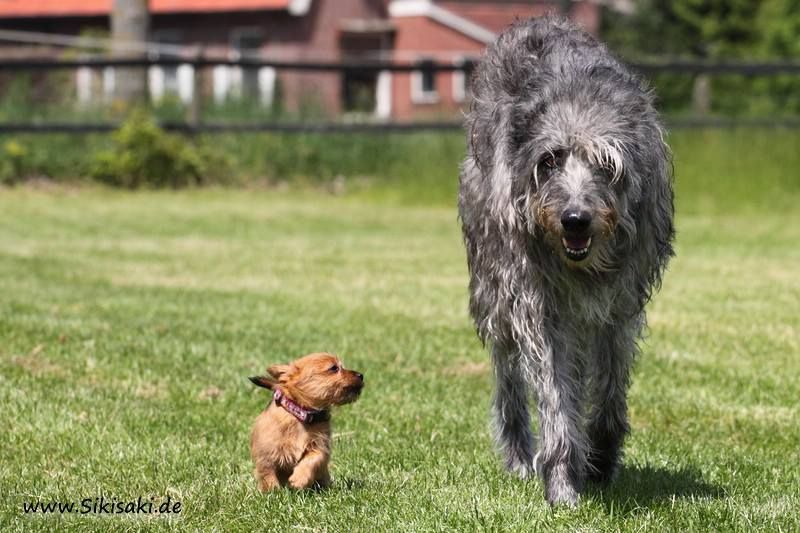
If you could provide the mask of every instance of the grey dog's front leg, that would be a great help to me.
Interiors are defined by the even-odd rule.
[[[492,353],[496,382],[496,387],[493,399],[493,420],[495,440],[504,457],[506,468],[523,479],[535,474],[534,463],[535,440],[531,428],[528,406],[529,398],[528,387],[521,371],[518,353],[510,352],[496,345]]]
[[[640,330],[643,319],[638,318],[622,327],[609,328],[600,335],[593,360],[594,366],[592,396],[590,403],[593,407],[588,418],[588,434],[591,444],[589,455],[589,463],[588,478],[595,483],[606,484],[612,480],[621,466],[623,442],[629,430],[626,395],[629,381],[629,373],[636,351],[636,337]]]
[[[585,431],[582,425],[581,407],[583,398],[581,392],[580,372],[576,361],[571,360],[568,350],[561,350],[556,353],[551,352],[542,362],[541,371],[536,383],[538,402],[540,430],[540,451],[537,459],[538,469],[543,479],[546,499],[551,505],[565,504],[571,506],[577,505],[585,477],[588,445]]]

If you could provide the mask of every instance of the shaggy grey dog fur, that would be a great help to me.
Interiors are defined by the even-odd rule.
[[[673,252],[673,198],[670,156],[649,90],[595,39],[564,19],[548,18],[518,22],[505,31],[488,49],[473,77],[473,104],[466,120],[468,151],[460,176],[459,208],[470,273],[470,309],[480,337],[491,349],[496,381],[493,409],[496,438],[508,468],[523,478],[537,472],[543,478],[546,500],[552,504],[576,505],[585,481],[609,482],[620,466],[623,441],[629,429],[626,398],[630,370],[645,323],[644,309]],[[537,454],[527,406],[532,392],[537,402],[540,440]]]

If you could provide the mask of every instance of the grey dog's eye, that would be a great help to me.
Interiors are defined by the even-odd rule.
[[[616,175],[616,171],[614,167],[610,165],[603,165],[605,166],[599,167],[598,171],[605,179],[612,182]]]
[[[539,162],[537,166],[537,173],[540,175],[546,175],[563,166],[565,158],[565,153],[561,150],[547,153]]]

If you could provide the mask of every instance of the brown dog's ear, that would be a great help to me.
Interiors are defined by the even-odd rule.
[[[276,383],[272,378],[265,376],[254,376],[248,378],[252,383],[260,387],[266,388],[272,390]]]
[[[292,373],[294,369],[293,365],[290,364],[286,365],[273,365],[267,368],[267,371],[271,376],[280,381],[282,377],[288,377],[288,375]]]

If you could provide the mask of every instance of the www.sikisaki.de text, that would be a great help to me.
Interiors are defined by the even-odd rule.
[[[22,509],[24,514],[66,514],[125,515],[148,514],[179,515],[182,510],[182,501],[173,501],[169,495],[165,501],[155,497],[145,498],[139,497],[134,500],[123,500],[115,498],[98,497],[94,498],[85,498],[78,501],[38,501],[23,502]]]

